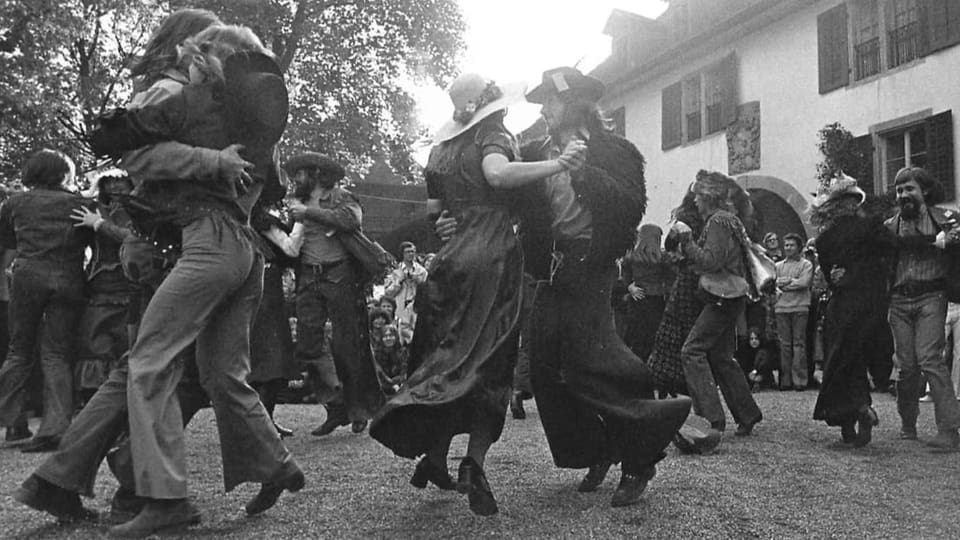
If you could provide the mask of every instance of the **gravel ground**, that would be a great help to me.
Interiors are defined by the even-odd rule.
[[[407,483],[415,463],[396,457],[365,434],[356,436],[344,428],[322,439],[307,434],[323,417],[318,406],[287,405],[278,407],[277,420],[298,432],[286,442],[307,474],[307,488],[295,495],[285,494],[276,507],[261,517],[245,518],[242,506],[258,487],[246,485],[223,495],[216,431],[210,410],[200,413],[188,430],[191,488],[204,517],[203,524],[171,537],[201,538],[695,538],[960,538],[960,521],[955,517],[960,504],[960,453],[933,453],[921,443],[897,440],[898,422],[893,397],[874,394],[881,423],[874,431],[874,442],[862,449],[848,449],[839,444],[839,431],[810,419],[816,393],[768,392],[756,395],[766,418],[749,438],[735,438],[729,432],[717,453],[705,457],[681,456],[672,447],[639,505],[619,510],[608,506],[620,472],[614,469],[598,493],[580,494],[574,490],[583,472],[554,468],[533,402],[528,402],[526,421],[508,419],[502,439],[488,457],[488,477],[500,506],[500,514],[486,519],[470,514],[464,496],[432,489],[416,490]],[[4,495],[0,500],[0,538],[88,539],[106,537],[106,523],[59,527],[50,517],[18,505],[8,495],[43,458],[0,449],[0,476]],[[89,507],[106,512],[115,485],[105,465],[98,480],[95,499],[85,501]],[[935,435],[932,403],[921,404],[920,439]],[[456,470],[456,456],[463,454],[466,442],[458,438],[451,453],[450,470]]]

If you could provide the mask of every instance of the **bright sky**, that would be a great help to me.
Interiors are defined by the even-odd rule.
[[[610,55],[610,38],[601,33],[609,15],[616,8],[656,19],[667,7],[667,1],[656,0],[459,0],[468,28],[465,38],[467,49],[461,67],[462,72],[477,72],[488,78],[499,81],[524,81],[532,88],[539,83],[543,70],[579,63],[578,68],[587,73]],[[425,88],[418,92],[421,122],[433,130],[452,115],[452,105],[443,88]],[[532,124],[539,115],[539,106],[524,104],[513,106],[506,120],[507,127],[517,133]]]

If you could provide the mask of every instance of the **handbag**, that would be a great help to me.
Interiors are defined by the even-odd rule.
[[[355,260],[360,270],[367,275],[369,280],[378,281],[383,279],[387,273],[396,263],[396,259],[377,242],[369,238],[359,228],[348,232],[347,231],[339,232],[337,236],[343,246]]]
[[[774,261],[767,256],[763,247],[759,244],[751,242],[745,242],[744,248],[746,267],[748,272],[752,298],[756,299],[763,295],[773,293],[776,289],[776,269]]]

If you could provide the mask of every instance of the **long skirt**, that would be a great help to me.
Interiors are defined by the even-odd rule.
[[[507,212],[501,208],[475,207],[467,210],[458,220],[458,232],[437,254],[427,281],[417,289],[416,307],[418,316],[408,364],[408,379],[401,389],[377,414],[369,430],[373,437],[402,457],[414,458],[441,444],[455,434],[470,432],[481,423],[493,431],[494,440],[499,438],[511,392],[512,379],[517,350],[523,279],[522,253]]]
[[[646,361],[654,376],[654,384],[658,390],[675,394],[687,394],[686,382],[680,354],[683,345],[703,307],[704,303],[698,292],[699,275],[684,267],[681,267],[671,294],[668,300],[655,336],[653,349]]]
[[[814,420],[822,420],[833,427],[856,420],[859,411],[872,403],[865,352],[876,338],[874,321],[878,307],[882,304],[873,293],[854,290],[842,290],[834,293],[827,305],[824,320],[824,359],[823,378],[813,416]]]

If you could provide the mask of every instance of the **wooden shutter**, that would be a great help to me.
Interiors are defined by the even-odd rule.
[[[723,128],[737,120],[737,106],[739,102],[737,83],[737,59],[735,53],[731,53],[719,62],[718,68],[716,72],[721,91],[722,98],[721,105],[721,121]]]
[[[611,113],[611,120],[613,124],[613,132],[622,137],[626,137],[625,124],[625,107],[620,107]]]
[[[841,4],[819,15],[817,20],[818,36],[819,93],[823,94],[841,87],[846,86],[849,82],[849,53],[848,48],[847,11],[846,4]]]
[[[922,53],[928,54],[956,44],[960,42],[960,0],[920,0],[918,4],[921,35],[920,41],[924,45]]]
[[[666,150],[680,145],[682,141],[682,85],[680,81],[662,90],[662,149]]]
[[[925,122],[926,128],[928,151],[928,159],[926,167],[932,175],[940,181],[944,189],[945,202],[956,200],[957,191],[954,158],[952,111],[947,111],[928,118]]]
[[[874,148],[872,135],[869,134],[854,138],[851,142],[857,162],[856,170],[852,170],[846,173],[856,178],[859,187],[869,194],[878,195],[880,190],[877,189],[874,177]]]

